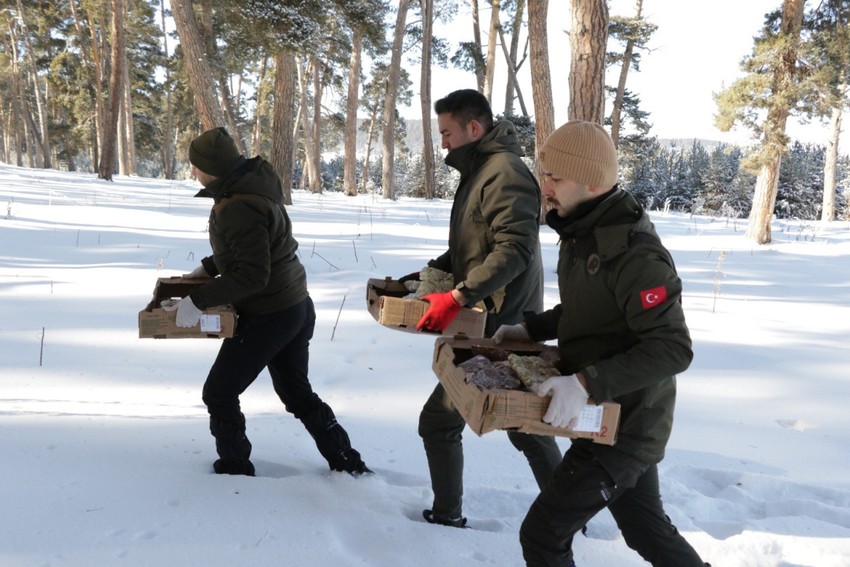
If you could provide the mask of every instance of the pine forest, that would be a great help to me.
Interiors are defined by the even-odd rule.
[[[444,165],[432,103],[446,94],[432,87],[433,68],[462,69],[492,102],[497,72],[507,76],[503,107],[492,109],[498,118],[514,122],[531,168],[536,149],[555,128],[547,26],[551,0],[0,0],[0,161],[22,167],[91,172],[107,182],[116,174],[180,180],[191,176],[186,153],[189,141],[205,130],[224,125],[245,155],[262,155],[275,166],[290,203],[293,188],[312,192],[373,193],[381,197],[452,198],[458,174]],[[645,207],[710,215],[747,225],[747,236],[760,244],[770,242],[770,218],[828,221],[850,218],[850,157],[839,145],[843,115],[850,104],[850,1],[779,0],[753,35],[752,50],[740,63],[742,77],[714,93],[716,128],[744,127],[752,133],[754,143],[744,147],[700,139],[660,140],[629,81],[653,53],[647,46],[657,27],[645,14],[644,0],[634,0],[630,13],[612,14],[606,0],[556,0],[570,3],[569,19],[560,24],[569,32],[569,118],[603,122],[620,153],[620,186],[632,192]],[[804,144],[786,135],[788,117],[830,124],[822,144]],[[433,31],[450,20],[468,26],[471,41],[458,43]],[[422,118],[403,117],[400,109],[409,107],[416,91]],[[516,78],[530,70],[530,87]]]

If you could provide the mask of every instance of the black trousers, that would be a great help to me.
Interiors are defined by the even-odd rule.
[[[649,465],[607,446],[591,446],[589,442],[577,441],[572,444],[550,481],[529,509],[520,530],[520,539],[526,564],[535,567],[542,566],[561,567],[571,564],[573,537],[593,516],[606,507],[610,510],[628,546],[638,552],[644,560],[656,567],[704,567],[704,563],[696,552],[680,534],[665,513],[662,506],[656,465]]]
[[[462,432],[466,424],[463,418],[450,402],[442,385],[438,384],[421,411],[419,423],[419,433],[422,438],[428,462],[434,499],[432,508],[435,513],[458,518],[462,513],[463,475],[463,463]],[[529,463],[538,486],[542,489],[562,459],[562,452],[553,437],[534,435],[510,431],[507,436],[516,449],[524,453]]]
[[[253,316],[240,315],[234,337],[224,339],[217,357],[204,384],[203,399],[210,415],[210,430],[216,441],[217,452],[222,459],[248,460],[252,447],[245,433],[245,418],[241,411],[239,397],[254,381],[263,369],[268,367],[275,391],[288,412],[300,420],[314,439],[320,452],[333,470],[350,470],[360,459],[359,454],[352,449],[347,433],[337,422],[333,412],[313,390],[308,377],[309,342],[313,335],[316,318],[313,301],[309,298],[283,311],[267,315]]]

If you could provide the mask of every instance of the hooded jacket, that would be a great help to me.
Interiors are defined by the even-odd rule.
[[[448,250],[427,265],[452,274],[457,288],[465,295],[469,306],[483,301],[489,313],[487,325],[489,335],[501,325],[520,322],[524,311],[542,311],[543,280],[539,238],[540,191],[537,181],[521,159],[523,152],[517,142],[513,123],[502,121],[480,140],[451,150],[446,156],[445,163],[461,173],[452,208],[449,227]]]
[[[259,156],[249,160],[242,157],[230,171],[201,190],[196,196],[213,198],[214,202],[209,219],[209,239],[213,254],[201,260],[205,270],[216,279],[189,294],[192,300],[199,309],[230,303],[234,305],[240,315],[263,315],[283,310],[300,302],[308,296],[305,271],[296,253],[298,244],[292,234],[292,227],[283,203],[283,196],[279,178],[270,164]]]
[[[676,374],[687,369],[692,359],[691,341],[681,303],[682,284],[669,253],[661,243],[646,213],[629,193],[616,188],[588,213],[576,219],[560,218],[554,210],[547,215],[547,222],[561,237],[558,265],[560,305],[538,315],[528,315],[526,321],[530,335],[535,341],[557,338],[560,355],[559,370],[565,375],[581,372],[586,377],[588,393],[596,403],[609,400],[621,403],[621,418],[615,448],[648,463],[657,463],[662,459],[672,426],[676,392]]]

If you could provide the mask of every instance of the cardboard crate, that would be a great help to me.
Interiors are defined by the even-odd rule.
[[[540,397],[536,393],[520,390],[489,390],[466,382],[464,370],[456,366],[472,357],[471,345],[495,346],[519,355],[531,356],[540,352],[544,346],[537,343],[505,342],[497,345],[490,339],[469,339],[461,337],[441,337],[436,340],[433,363],[433,369],[454,405],[472,430],[479,435],[498,429],[512,429],[527,433],[575,438],[588,438],[597,443],[611,445],[615,444],[620,412],[619,403],[605,402],[599,405],[589,404],[583,414],[584,430],[573,430],[553,426],[542,421],[550,401],[550,397]]]
[[[152,299],[146,307],[139,312],[139,338],[225,338],[234,336],[236,324],[236,310],[231,306],[215,306],[204,311],[200,322],[190,329],[176,326],[176,310],[167,311],[159,307],[162,301],[168,299],[179,299],[188,295],[193,290],[209,282],[209,279],[192,279],[179,277],[159,278],[156,283]]]
[[[429,331],[417,331],[416,326],[428,307],[428,302],[418,299],[404,297],[412,293],[401,283],[389,277],[383,279],[369,279],[367,283],[367,308],[377,322],[385,326],[398,330],[421,333],[435,334]],[[449,336],[458,335],[465,335],[469,337],[484,337],[487,314],[482,308],[463,308],[458,315],[442,333]]]

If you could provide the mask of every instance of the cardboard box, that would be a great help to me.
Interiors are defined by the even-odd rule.
[[[367,285],[367,308],[377,322],[385,326],[399,330],[420,333],[435,334],[429,331],[417,331],[416,326],[428,308],[428,302],[418,299],[404,297],[412,293],[401,283],[388,277],[384,279],[369,279]],[[465,335],[469,337],[484,337],[487,314],[482,308],[463,308],[453,322],[441,333],[449,336],[458,335]]]
[[[619,403],[605,402],[599,405],[588,404],[580,424],[573,430],[551,426],[541,420],[549,405],[550,398],[521,390],[488,390],[466,382],[464,370],[456,366],[472,357],[471,345],[496,346],[519,355],[531,356],[539,353],[543,345],[535,343],[505,342],[497,345],[490,339],[469,339],[461,337],[441,337],[436,340],[433,363],[433,368],[450,399],[471,429],[479,436],[496,429],[512,429],[527,433],[575,438],[588,438],[597,443],[611,445],[615,444],[620,412]]]
[[[176,326],[176,310],[166,311],[160,307],[161,301],[169,299],[180,299],[186,296],[194,289],[208,283],[209,279],[190,279],[179,277],[159,278],[156,283],[152,300],[139,314],[139,338],[224,338],[233,336],[236,325],[236,310],[231,306],[217,306],[205,310],[200,322],[190,329]]]

